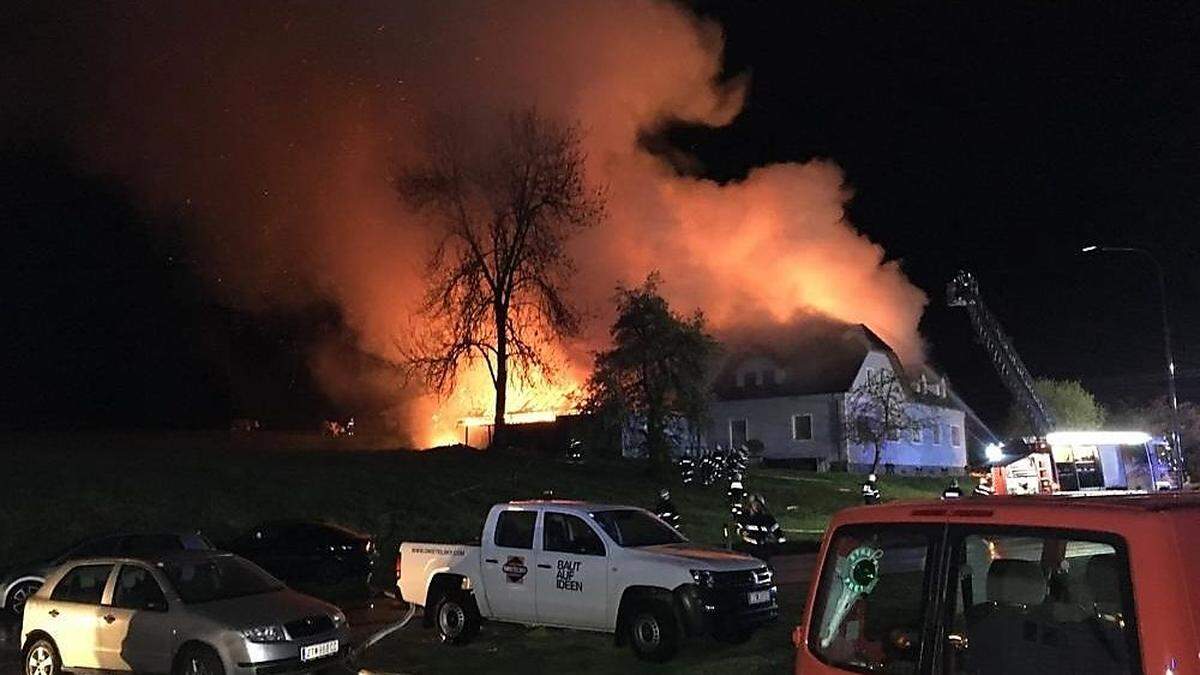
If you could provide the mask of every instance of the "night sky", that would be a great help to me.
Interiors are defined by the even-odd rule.
[[[1200,401],[1200,202],[1200,48],[1200,8],[1193,4],[982,3],[698,2],[691,7],[726,28],[726,74],[750,74],[747,108],[725,129],[673,126],[645,139],[653,147],[682,149],[701,160],[688,171],[719,180],[732,180],[765,163],[830,158],[842,167],[855,194],[848,218],[888,252],[931,300],[921,326],[933,359],[984,418],[999,427],[1009,398],[973,337],[966,313],[944,307],[944,286],[958,268],[971,269],[1034,376],[1081,379],[1107,405],[1144,401],[1163,392],[1164,359],[1154,272],[1139,257],[1078,253],[1083,245],[1137,246],[1151,250],[1166,267],[1181,398]],[[41,117],[7,114],[0,121],[0,221],[5,223],[0,292],[4,300],[1,425],[9,428],[148,427],[222,427],[237,410],[254,409],[284,425],[332,413],[305,370],[304,344],[315,334],[336,329],[336,310],[317,306],[301,314],[249,315],[216,302],[197,278],[188,244],[149,222],[190,217],[144,209],[128,185],[82,166],[63,132],[88,123],[86,110]],[[54,92],[51,77],[37,87]]]

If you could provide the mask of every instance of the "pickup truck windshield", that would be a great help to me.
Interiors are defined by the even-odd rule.
[[[687,541],[677,531],[653,516],[643,511],[634,509],[622,509],[591,512],[591,516],[619,547],[638,547],[678,543]]]
[[[284,585],[253,564],[235,557],[221,557],[204,560],[166,563],[161,567],[183,602],[193,604],[270,592],[282,589]]]

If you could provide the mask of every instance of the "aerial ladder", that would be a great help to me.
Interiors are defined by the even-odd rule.
[[[1024,476],[1012,476],[1004,467],[994,467],[991,473],[991,484],[998,493],[1010,492],[1021,477],[1028,479],[1026,489],[1044,493],[1054,492],[1058,483],[1057,471],[1044,437],[1056,427],[1055,415],[1036,391],[1033,379],[999,321],[984,303],[976,279],[969,272],[960,270],[947,286],[947,304],[951,307],[963,307],[968,313],[978,341],[988,354],[999,376],[1031,423],[1035,436],[1010,441],[1010,445],[1020,445],[1020,450],[1010,447],[1005,455],[1017,450],[1017,454],[1030,457]]]
[[[947,304],[952,307],[962,307],[966,309],[976,333],[977,340],[985,349],[1002,381],[1029,419],[1036,434],[1041,437],[1053,430],[1056,424],[1054,414],[1038,394],[1034,386],[1034,381],[999,322],[983,302],[976,279],[968,271],[959,271],[947,286]]]

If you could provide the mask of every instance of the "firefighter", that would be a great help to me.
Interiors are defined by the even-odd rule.
[[[740,518],[744,510],[743,504],[746,494],[742,481],[739,479],[735,479],[730,482],[726,495],[731,513],[736,521],[739,517]]]
[[[582,441],[573,437],[569,440],[566,458],[567,462],[572,464],[583,463],[583,445]]]
[[[943,500],[954,499],[960,499],[962,496],[962,491],[958,483],[957,479],[952,479],[951,484],[943,491],[942,498]]]
[[[657,516],[677,530],[679,529],[682,523],[682,518],[672,501],[669,489],[663,488],[659,490],[657,502],[655,508],[655,512]]]
[[[685,453],[680,458],[678,464],[679,471],[682,484],[686,486],[690,485],[695,478],[695,464],[691,455]]]
[[[990,473],[986,473],[980,480],[972,492],[976,496],[992,496],[994,493],[994,488],[992,484],[992,478]]]
[[[871,473],[864,482],[861,487],[861,492],[864,503],[868,505],[879,503],[881,499],[881,493],[877,485],[877,478],[875,474]]]
[[[765,499],[760,495],[754,494],[749,496],[746,509],[742,516],[737,522],[738,532],[744,542],[752,547],[752,554],[764,558],[769,557],[777,545],[786,542],[786,538],[776,519],[769,511]]]

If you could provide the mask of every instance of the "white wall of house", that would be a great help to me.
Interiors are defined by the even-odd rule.
[[[714,401],[710,408],[711,425],[708,431],[708,443],[725,447],[735,446],[744,440],[755,439],[763,442],[765,459],[811,461],[819,468],[842,465],[854,471],[870,470],[874,448],[847,444],[843,431],[844,393],[822,394]],[[966,461],[965,414],[958,409],[914,402],[914,415],[931,423],[919,436],[888,441],[881,455],[881,472],[891,470],[897,473],[963,473]],[[768,359],[748,359],[737,371],[738,385],[749,387],[770,384],[769,377],[781,384],[785,374]],[[872,350],[867,353],[851,387],[856,387],[880,373],[893,371],[892,362],[884,351]],[[926,377],[924,383],[914,383],[928,395],[946,397],[945,379]]]
[[[840,417],[841,397],[835,394],[813,395],[715,401],[710,408],[711,424],[708,441],[726,448],[739,445],[741,424],[745,425],[747,439],[757,439],[764,444],[764,457],[768,459],[813,459],[823,462],[845,460],[840,441]]]
[[[923,420],[927,426],[919,433],[900,433],[896,439],[888,439],[881,452],[880,467],[881,472],[912,473],[944,472],[958,474],[964,471],[966,463],[965,413],[952,407],[913,402],[909,412],[914,419]],[[882,373],[895,373],[892,362],[884,351],[870,350],[864,360],[852,386],[857,387],[866,382],[869,377],[877,377]],[[851,470],[865,471],[870,469],[874,456],[874,447],[847,443],[846,454]],[[912,388],[928,396],[949,400],[947,383],[944,378],[922,375],[919,380],[909,383]]]

